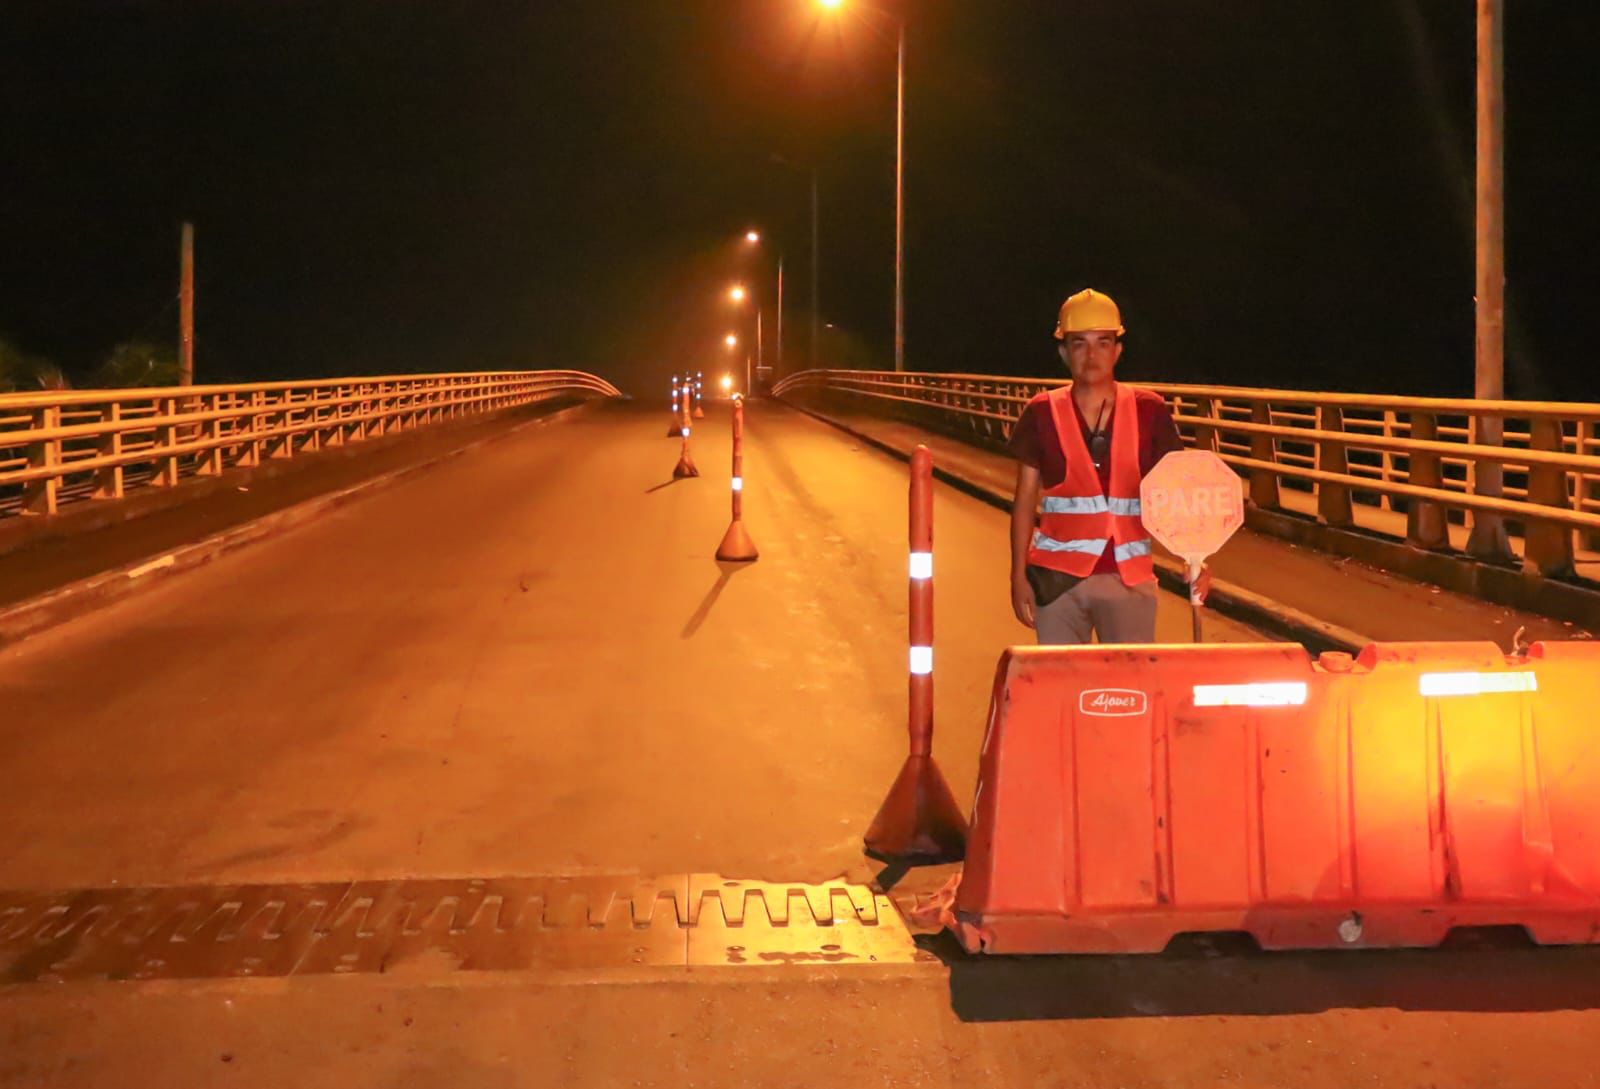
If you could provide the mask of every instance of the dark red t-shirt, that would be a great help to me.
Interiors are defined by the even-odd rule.
[[[1059,486],[1066,478],[1066,460],[1046,392],[1036,396],[1026,405],[1012,431],[1008,446],[1015,459],[1039,470],[1043,489]],[[1183,443],[1169,409],[1160,394],[1140,388],[1135,391],[1139,435],[1138,454],[1141,479],[1169,452],[1183,448]],[[1117,573],[1113,552],[1108,547],[1100,558],[1093,573]],[[1092,428],[1084,418],[1075,399],[1069,398],[1087,447]],[[1110,487],[1110,458],[1106,458],[1098,473],[1103,492]],[[1103,430],[1108,439],[1113,435],[1109,410]]]

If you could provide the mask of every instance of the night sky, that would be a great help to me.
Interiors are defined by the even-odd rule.
[[[737,318],[720,294],[736,278],[761,288],[770,323],[773,250],[756,262],[736,237],[757,225],[785,252],[787,370],[807,358],[809,165],[821,178],[823,360],[888,366],[892,324],[894,12],[908,16],[907,367],[1042,375],[1059,371],[1049,335],[1060,299],[1090,283],[1120,300],[1129,328],[1125,378],[1448,394],[1472,391],[1474,6],[1467,0],[916,0],[822,16],[811,0],[476,0],[99,2],[7,0],[0,7],[0,337],[84,375],[116,341],[175,338],[178,224],[197,223],[199,381],[480,368],[581,367],[655,394],[675,368],[721,369],[720,338]],[[1507,0],[1509,387],[1512,396],[1598,399],[1600,214],[1590,191],[1600,163],[1600,5],[1583,0]]]

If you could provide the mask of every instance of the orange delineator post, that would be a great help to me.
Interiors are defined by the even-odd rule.
[[[682,438],[683,425],[683,413],[682,402],[680,398],[681,392],[677,376],[674,374],[671,399],[671,417],[666,435],[672,438]],[[688,382],[688,377],[686,374],[684,380],[686,386]]]
[[[687,384],[682,390],[680,425],[681,443],[679,460],[673,471],[673,479],[679,479],[699,476],[698,470],[694,464],[690,452],[690,404],[691,390]]]
[[[731,522],[716,552],[717,560],[731,562],[749,562],[758,559],[758,553],[742,521],[743,465],[743,398],[736,395],[733,400],[732,435]]]
[[[932,755],[933,711],[932,457],[926,446],[918,445],[911,458],[909,497],[909,632],[910,640],[908,696],[909,754],[864,838],[866,853],[880,859],[930,863],[961,859],[967,835],[967,823]]]
[[[1455,927],[1521,926],[1540,944],[1600,942],[1600,754],[1593,711],[1600,702],[1600,644],[1535,643],[1524,656],[1506,656],[1492,643],[1397,643],[1369,645],[1359,657],[1329,653],[1314,662],[1298,645],[1013,647],[1000,660],[983,750],[966,865],[945,921],[969,951],[1001,953],[1154,952],[1182,932],[1245,931],[1269,949],[1432,946]]]
[[[703,372],[696,372],[693,385],[694,391],[693,418],[700,419],[705,417],[702,403],[703,397]]]

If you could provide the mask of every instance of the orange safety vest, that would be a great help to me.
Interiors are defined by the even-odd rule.
[[[1048,402],[1066,461],[1066,476],[1062,483],[1043,492],[1036,527],[1028,554],[1028,563],[1082,577],[1092,574],[1106,548],[1111,546],[1121,579],[1129,587],[1154,580],[1150,538],[1141,520],[1140,492],[1139,437],[1135,390],[1120,383],[1116,388],[1112,427],[1110,496],[1103,491],[1072,404],[1070,386],[1050,391]]]

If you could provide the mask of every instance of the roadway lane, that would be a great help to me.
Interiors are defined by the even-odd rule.
[[[764,556],[750,568],[720,569],[711,556],[728,518],[723,420],[708,421],[701,480],[666,485],[675,454],[660,411],[614,409],[519,434],[112,608],[0,653],[0,885],[13,888],[439,875],[709,870],[749,877],[863,876],[858,839],[903,753],[905,466],[794,412],[753,410],[747,521]],[[556,1085],[952,1085],[1125,1087],[1596,1084],[1596,950],[1228,957],[963,959],[942,943],[949,965],[743,967],[556,980],[533,973],[458,972],[421,963],[369,975],[0,986],[0,1085],[471,1086]],[[968,795],[997,650],[1019,636],[1005,597],[1005,515],[942,487],[936,491],[939,751],[959,795]],[[1163,601],[1162,636],[1185,636],[1185,605]],[[1214,635],[1246,634],[1214,619]]]
[[[696,447],[703,477],[670,484],[676,453],[663,412],[616,407],[509,437],[308,525],[0,654],[0,739],[11,789],[0,796],[0,851],[9,888],[468,874],[707,871],[795,880],[864,873],[858,839],[903,755],[905,659],[905,466],[788,409],[755,409],[748,452],[747,521],[763,558],[749,567],[717,565],[712,554],[728,521],[726,410],[717,408]],[[938,750],[959,796],[969,794],[994,663],[1001,648],[1028,635],[1010,616],[1005,579],[1005,515],[942,486],[936,502]],[[1161,637],[1187,639],[1186,605],[1164,596]],[[1246,638],[1239,625],[1213,617],[1214,638]]]

